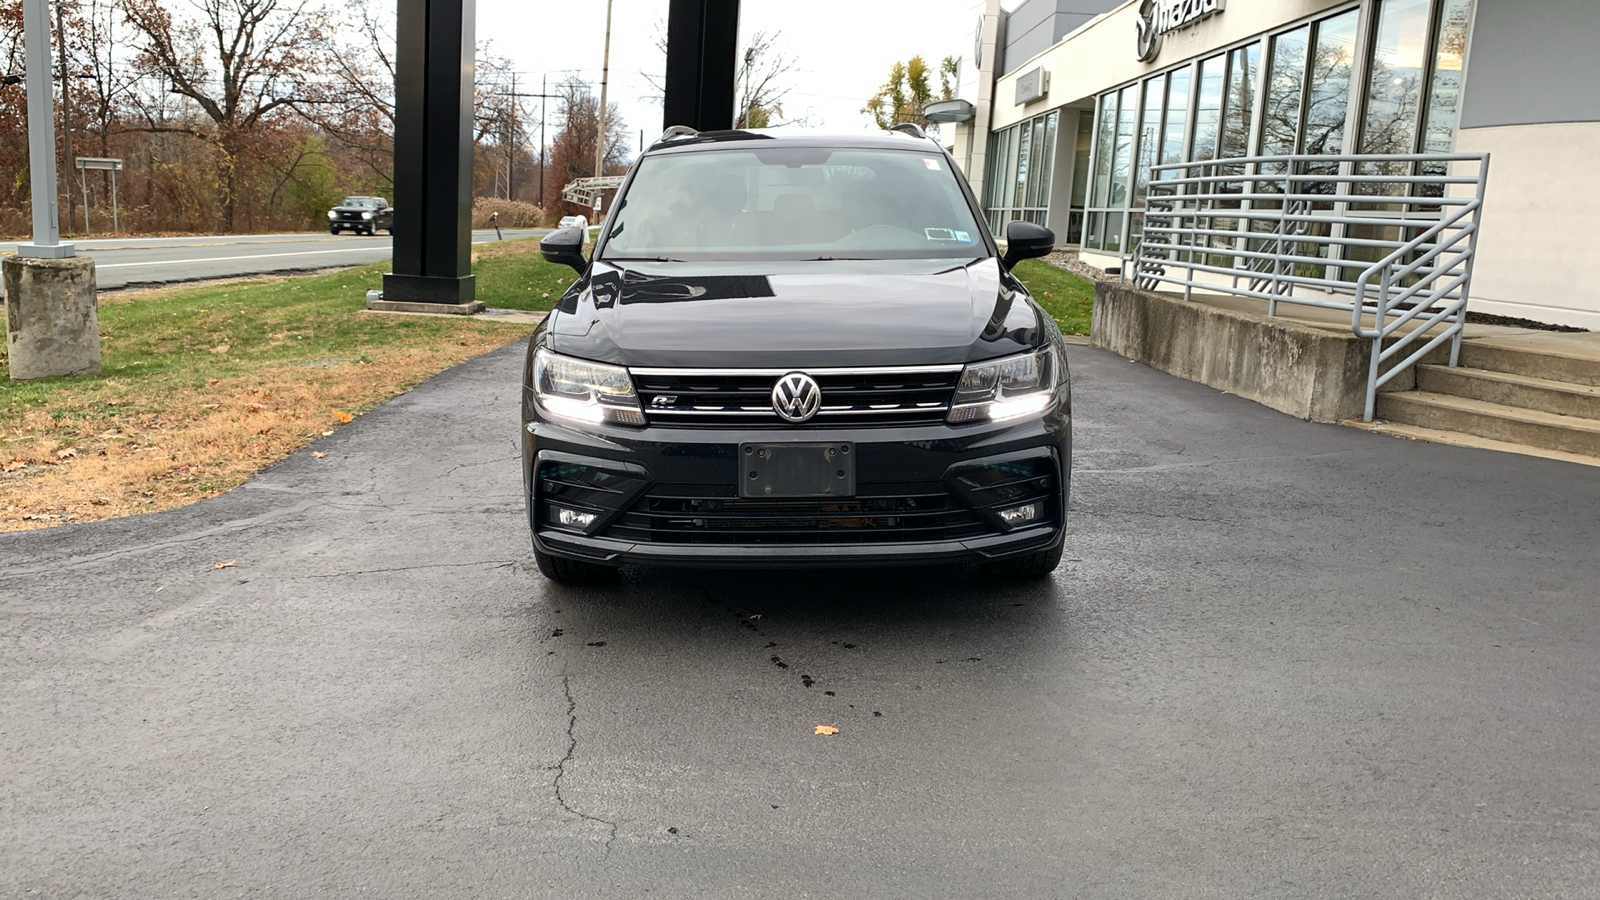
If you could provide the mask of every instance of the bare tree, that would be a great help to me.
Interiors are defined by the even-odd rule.
[[[803,125],[807,123],[807,116],[784,120],[783,106],[785,99],[793,89],[798,72],[798,61],[784,51],[780,43],[782,32],[756,32],[740,55],[741,63],[736,74],[735,93],[736,104],[734,128],[767,128],[790,124]],[[639,72],[655,92],[653,99],[659,103],[665,92],[664,77],[658,73]],[[667,48],[664,22],[657,20],[655,44],[664,59]]]
[[[212,144],[220,153],[218,179],[222,190],[223,224],[230,231],[236,227],[241,165],[257,130],[270,123],[273,114],[329,101],[327,86],[316,81],[311,74],[325,62],[317,52],[329,23],[328,15],[309,0],[193,0],[194,14],[178,19],[158,0],[124,0],[124,16],[141,40],[135,64],[142,73],[165,80],[168,92],[190,100],[202,113],[204,119],[175,125],[149,120],[147,130],[183,131]]]

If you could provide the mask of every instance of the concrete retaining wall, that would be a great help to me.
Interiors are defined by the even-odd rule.
[[[1186,302],[1180,297],[1145,292],[1114,283],[1102,282],[1096,286],[1091,334],[1091,344],[1186,379],[1229,392],[1303,419],[1326,423],[1362,416],[1371,344],[1356,339],[1353,334],[1200,302]],[[1388,389],[1402,389],[1409,385],[1391,383]]]

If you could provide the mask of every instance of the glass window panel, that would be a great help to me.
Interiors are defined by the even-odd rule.
[[[1183,161],[1183,145],[1189,119],[1189,107],[1192,78],[1191,69],[1183,68],[1169,73],[1164,127],[1160,160],[1162,164],[1169,164]]]
[[[1090,249],[1101,249],[1103,245],[1103,229],[1104,213],[1096,212],[1088,215],[1085,244]]]
[[[1199,161],[1210,160],[1216,157],[1224,83],[1225,55],[1218,55],[1200,62],[1199,90],[1195,115],[1194,139],[1190,156],[1192,160]]]
[[[988,155],[985,166],[984,195],[984,206],[986,210],[997,209],[1001,204],[1001,192],[998,187],[1001,170],[1006,151],[1005,143],[1009,130],[1002,130],[991,134],[989,142]]]
[[[1463,59],[1471,11],[1472,0],[1445,0],[1438,30],[1436,55],[1423,140],[1424,152],[1447,153],[1454,151],[1454,132],[1461,86]]]
[[[1307,154],[1338,154],[1343,152],[1344,126],[1351,98],[1354,69],[1356,32],[1358,10],[1351,10],[1317,23],[1315,48],[1311,62],[1310,84],[1303,112],[1305,124],[1300,152]]]
[[[1092,111],[1079,111],[1078,116],[1078,128],[1074,151],[1071,207],[1083,207],[1086,202],[1088,185],[1090,178],[1089,158],[1091,150],[1094,117]]]
[[[1054,167],[1054,151],[1056,146],[1058,113],[1053,111],[1039,118],[1035,141],[1035,161],[1029,189],[1030,194],[1029,205],[1036,208],[1044,208],[1049,206],[1049,197]]]
[[[1023,195],[1030,162],[1031,146],[1031,132],[1027,124],[1023,123],[1018,129],[1018,144],[1017,153],[1013,166],[1009,171],[1012,187],[1009,193],[1008,206],[1012,208],[1023,206]]]
[[[1422,138],[1422,150],[1428,153],[1449,153],[1455,149],[1454,134],[1461,87],[1462,63],[1471,11],[1471,0],[1445,0],[1437,29],[1435,67],[1429,92],[1428,106]],[[1417,193],[1428,196],[1441,196],[1443,185],[1423,185]],[[1423,174],[1444,175],[1447,167],[1441,164],[1425,164]]]
[[[1428,20],[1431,0],[1385,0],[1380,9],[1368,81],[1368,95],[1359,153],[1414,153],[1423,89],[1424,74],[1427,58]]]
[[[1110,182],[1112,148],[1115,138],[1116,110],[1116,94],[1108,93],[1101,98],[1101,105],[1097,121],[1098,127],[1095,169],[1095,182],[1093,194],[1093,206],[1102,207],[1106,205]]]
[[[1255,96],[1259,71],[1260,47],[1259,43],[1236,49],[1230,53],[1219,153],[1220,158],[1246,156],[1255,105]]]
[[[1111,181],[1108,205],[1112,207],[1122,207],[1126,205],[1129,190],[1133,147],[1135,136],[1135,117],[1137,110],[1137,85],[1130,85],[1121,91],[1112,164]]]
[[[1158,76],[1144,82],[1143,119],[1140,129],[1133,201],[1134,207],[1142,207],[1145,200],[1151,167],[1156,162],[1158,146],[1161,138],[1161,117],[1165,91],[1166,76]]]
[[[1275,37],[1272,42],[1271,59],[1266,79],[1260,150],[1261,155],[1286,155],[1294,153],[1299,132],[1305,69],[1310,27],[1304,26]]]
[[[1120,252],[1122,244],[1121,239],[1121,233],[1123,221],[1123,213],[1107,213],[1103,247],[1107,252]]]

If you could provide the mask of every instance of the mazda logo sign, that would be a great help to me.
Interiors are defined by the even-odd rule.
[[[792,423],[802,423],[812,418],[820,409],[822,398],[820,387],[814,379],[804,373],[794,372],[782,376],[773,388],[771,396],[774,410],[783,419]]]

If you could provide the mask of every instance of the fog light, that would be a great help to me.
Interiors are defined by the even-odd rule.
[[[587,528],[597,519],[597,513],[587,512],[550,504],[549,509],[556,524],[566,527],[582,530]]]
[[[1042,514],[1042,502],[1036,501],[1027,504],[1006,508],[999,511],[1000,518],[1008,527],[1016,527],[1039,519]]]

